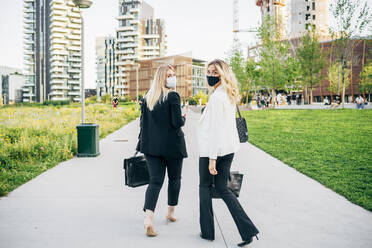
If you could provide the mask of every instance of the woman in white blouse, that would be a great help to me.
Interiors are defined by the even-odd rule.
[[[235,115],[236,104],[239,100],[239,92],[236,79],[231,69],[227,63],[221,60],[214,60],[208,64],[207,71],[207,80],[209,85],[214,88],[214,92],[210,97],[207,105],[199,121],[198,136],[198,141],[200,153],[199,164],[199,170],[200,182],[199,186],[200,208],[200,216],[201,238],[213,241],[215,237],[211,190],[211,186],[214,182],[215,188],[227,206],[231,214],[238,229],[243,242],[237,245],[241,247],[251,243],[253,239],[259,232],[252,222],[246,214],[236,197],[227,187],[227,183],[230,173],[230,169],[234,154],[238,150],[240,145],[239,138],[236,126]]]

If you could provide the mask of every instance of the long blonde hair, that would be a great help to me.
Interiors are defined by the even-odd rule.
[[[145,97],[146,101],[147,107],[152,111],[157,102],[164,101],[166,98],[170,90],[167,88],[165,86],[167,76],[167,72],[169,69],[175,71],[175,68],[171,65],[161,65],[163,66],[158,67],[156,71],[155,75],[150,88]]]
[[[222,85],[226,91],[229,97],[232,104],[236,104],[238,103],[240,99],[238,85],[236,78],[234,73],[228,64],[222,60],[216,59],[208,63],[208,67],[212,65],[214,65],[216,68],[220,76],[221,80],[220,80]]]

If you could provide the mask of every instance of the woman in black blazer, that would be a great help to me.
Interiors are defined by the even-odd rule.
[[[141,116],[139,141],[137,146],[137,150],[142,152],[146,158],[148,166],[150,178],[150,182],[146,192],[144,208],[146,215],[144,222],[147,236],[153,237],[157,235],[153,228],[153,216],[158,198],[164,179],[166,169],[168,174],[168,212],[166,216],[167,221],[175,222],[174,209],[178,202],[181,183],[181,175],[183,158],[187,157],[186,147],[183,133],[181,128],[185,123],[185,118],[181,112],[180,98],[177,92],[174,91],[176,86],[176,80],[175,71],[173,66],[167,65],[158,68],[150,89],[146,95],[141,106]]]

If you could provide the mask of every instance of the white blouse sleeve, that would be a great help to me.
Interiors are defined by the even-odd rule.
[[[207,138],[208,152],[209,156],[208,157],[212,159],[216,159],[223,141],[221,138],[221,132],[223,132],[224,120],[223,122],[224,114],[224,104],[223,99],[215,96],[211,99],[212,101],[208,103],[208,111],[205,116],[206,126],[209,128],[206,130],[209,130],[205,137]]]

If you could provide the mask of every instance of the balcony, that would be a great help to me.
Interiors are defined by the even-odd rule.
[[[129,10],[131,11],[129,12],[134,13],[138,13],[139,12],[139,8],[134,8]]]
[[[123,73],[117,73],[116,72],[115,77],[126,77],[130,74],[126,73],[122,72]]]
[[[79,24],[69,23],[68,26],[68,28],[77,29],[81,29],[81,25]]]
[[[146,52],[142,52],[141,55],[148,56],[160,56],[160,53],[157,51],[144,51]]]
[[[80,80],[76,80],[70,79],[69,81],[68,79],[68,84],[75,85],[80,85]]]
[[[77,46],[81,46],[81,41],[72,41],[71,44]]]
[[[33,93],[27,93],[23,94],[23,97],[33,97],[36,95]]]
[[[143,46],[142,48],[145,50],[160,50],[160,47],[158,46]]]
[[[52,56],[57,55],[68,55],[68,52],[66,51],[56,50],[52,50],[51,53]]]
[[[64,48],[64,46],[62,45],[57,44],[53,44],[50,48],[50,50],[55,50],[55,49],[59,50],[63,50]]]
[[[66,45],[69,43],[65,40],[60,39],[56,38],[58,39],[52,39],[51,44],[52,42],[52,46],[55,44],[61,44]],[[63,46],[62,46],[63,48],[65,47]]]
[[[81,62],[81,58],[77,58],[69,57],[68,60],[70,62]]]
[[[117,16],[116,19],[119,20],[126,20],[129,19],[127,20],[134,19],[134,16],[132,15],[119,15],[121,16]]]
[[[159,34],[146,34],[142,36],[142,38],[147,39],[154,39],[159,38]]]
[[[34,44],[34,41],[30,39],[25,39],[24,42],[26,44],[30,44],[28,45]]]
[[[25,61],[24,64],[26,65],[28,65],[31,66],[36,64],[32,61]]]
[[[75,12],[69,11],[67,15],[67,16],[72,17],[80,18],[80,14],[79,14]]]
[[[56,21],[52,22],[49,26],[50,28],[57,27],[65,28],[66,26],[64,22]]]
[[[68,92],[68,96],[80,96],[80,91],[78,92],[70,92],[72,91]]]
[[[139,35],[139,31],[135,31],[131,32],[126,32],[123,34],[121,35],[128,36],[138,36]]]
[[[49,16],[51,17],[54,16],[64,16],[66,12],[67,11],[57,10],[52,10]]]
[[[72,40],[81,40],[81,36],[79,35],[68,35],[68,38]]]
[[[78,30],[74,29],[73,31],[72,29],[72,34],[77,35],[81,35],[81,30]]]
[[[68,78],[70,77],[66,74],[60,74],[52,73],[51,77],[52,79],[57,78]]]
[[[54,82],[52,80],[52,82],[51,85],[52,83],[51,89],[54,90],[70,90],[70,87],[69,86],[57,85],[53,85]]]
[[[116,29],[117,32],[128,31],[134,31],[134,27],[132,26],[127,26],[123,27],[120,27]]]
[[[24,54],[31,55],[35,54],[35,51],[31,50],[26,50],[24,53]]]
[[[65,61],[65,57],[61,56],[52,56],[51,59],[52,61],[63,61],[64,62]],[[51,62],[53,63],[55,62]]]
[[[59,21],[62,22],[68,22],[68,18],[61,16],[52,16],[51,18],[51,22]]]
[[[31,24],[31,23],[35,23],[35,20],[33,19],[24,19],[24,23]]]
[[[69,9],[68,7],[62,4],[57,4],[56,2],[52,2],[51,4],[51,8],[53,11],[56,10],[60,10],[65,11]]]
[[[67,29],[64,28],[54,27],[52,28],[51,29],[51,33],[57,32],[58,33],[67,33]]]
[[[73,46],[68,46],[67,49],[71,51],[81,51],[81,47]]]
[[[22,32],[26,34],[31,34],[35,33],[35,30],[34,30],[27,29]]]
[[[127,59],[132,60],[130,59],[134,60],[138,60],[139,58],[139,56],[137,55],[126,55],[128,56],[123,56],[122,59]]]
[[[119,61],[115,63],[117,66],[128,65],[134,65],[134,62],[132,61]]]
[[[75,19],[75,18],[70,20],[74,23],[81,24],[82,23],[81,19]]]
[[[50,39],[59,38],[63,38],[64,40],[65,35],[61,33],[52,33],[50,37],[52,38]]]
[[[122,54],[133,54],[136,52],[132,49],[122,49],[124,50],[119,50],[115,53],[119,55]]]
[[[72,69],[68,69],[68,73],[81,73],[81,70],[79,69],[74,69],[70,68]]]
[[[70,65],[74,68],[81,68],[82,67],[81,63],[73,63]]]
[[[70,100],[68,98],[62,97],[52,97],[51,100],[60,101]]]
[[[25,13],[34,13],[35,11],[35,9],[31,8],[26,8],[22,11]]]
[[[51,3],[52,4],[56,3],[60,4],[64,4],[64,1],[62,0],[52,0]]]
[[[54,90],[55,91],[51,91],[50,95],[53,96],[57,95],[62,96],[60,95],[64,96],[64,91],[60,91]]]
[[[138,20],[130,20],[130,24],[132,25],[136,24],[139,25],[140,23],[140,21]]]
[[[126,42],[134,42],[134,38],[132,37],[128,37],[126,38],[121,38],[117,39],[118,44],[119,43]]]
[[[62,67],[53,67],[51,71],[53,72],[57,72],[58,74],[58,72],[62,73],[66,70]]]
[[[56,84],[64,84],[67,82],[63,80],[52,80],[51,83],[51,85]]]
[[[114,88],[117,89],[126,89],[130,87],[127,85],[115,85]]]

